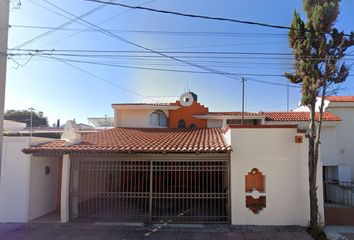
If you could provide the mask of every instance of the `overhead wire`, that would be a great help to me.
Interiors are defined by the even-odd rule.
[[[146,67],[136,66],[122,65],[118,64],[100,63],[87,61],[62,58],[55,57],[49,56],[38,56],[41,57],[56,60],[68,62],[82,63],[96,65],[112,67],[125,68],[127,68],[145,70],[160,71],[171,72],[186,73],[207,74],[218,74],[212,72],[202,71],[184,70],[178,69],[156,68]],[[245,73],[233,73],[227,72],[228,75],[233,76],[257,76],[278,77],[283,77],[283,75],[279,74],[267,74]],[[248,79],[255,82],[279,86],[287,86],[287,84],[285,84],[273,82],[251,78],[246,78]],[[290,87],[297,88],[301,88],[300,86],[296,85],[289,85]]]
[[[69,21],[63,24],[62,24],[55,28],[49,30],[44,33],[41,34],[14,47],[15,48],[21,48],[30,44],[37,40],[38,40],[50,34],[55,32],[59,29],[63,28],[70,25],[76,21],[76,19],[82,18],[86,17],[103,8],[107,6],[105,4],[101,4],[101,5],[79,16],[74,19],[72,19]],[[110,1],[114,1],[116,0],[112,0]]]
[[[64,40],[68,39],[81,33],[85,31],[85,30],[89,30],[98,31],[88,25],[84,25],[88,28],[80,30],[79,30],[69,35],[50,42],[43,45],[41,47],[47,46]],[[101,25],[119,17],[120,16],[130,11],[132,9],[128,9],[128,10],[122,12],[114,15],[98,23],[97,24],[97,25]],[[45,8],[49,11],[60,15],[67,19],[71,19],[70,18],[58,12],[48,8],[40,4],[39,5],[44,7]],[[156,1],[158,0],[152,0],[144,2],[139,6],[142,6]]]
[[[186,64],[206,70],[215,74],[222,74],[222,75],[230,77],[230,75],[234,75],[236,74],[232,74],[218,70],[192,63],[179,59],[173,56],[168,56],[162,52],[156,51],[140,45],[125,39],[117,35],[113,34],[113,36],[125,42],[135,46],[146,50],[153,53],[158,54],[162,57],[167,57],[173,60],[176,60]],[[75,17],[74,21],[80,23],[76,20],[80,20],[96,28],[98,28],[99,31],[109,35],[112,36],[112,33],[93,24],[81,18],[74,15],[69,12],[58,7],[53,4],[48,2],[49,1],[44,0],[44,1],[53,6],[65,12],[70,15]],[[265,76],[265,74],[253,74],[251,75],[258,76]],[[267,74],[267,76],[284,76],[282,75],[271,75]]]
[[[197,18],[202,19],[219,21],[223,21],[242,24],[253,25],[270,28],[282,29],[289,30],[294,28],[287,26],[286,26],[271,24],[259,22],[242,20],[229,18],[221,17],[214,17],[210,16],[200,15],[185,13],[178,12],[165,10],[150,8],[139,6],[133,6],[125,4],[119,3],[113,2],[115,3],[105,1],[97,0],[85,0],[83,1],[93,2],[110,5],[114,6],[118,6],[131,9],[142,10],[159,13],[175,15],[184,17]],[[343,34],[346,36],[351,36],[353,33],[349,34]],[[331,32],[320,32],[323,33],[328,34]]]
[[[95,28],[100,30],[100,32],[104,33],[104,34],[117,39],[128,44],[150,52],[179,62],[185,63],[185,64],[211,72],[212,72],[240,81],[240,78],[228,75],[228,74],[222,71],[212,68],[208,68],[201,65],[186,61],[160,52],[144,46],[128,40],[118,35],[108,31],[100,27],[85,20],[86,19],[79,18],[81,21],[86,23]],[[65,10],[46,0],[41,0],[56,8],[66,13],[71,16],[75,17],[75,21],[81,24],[81,23],[76,20],[77,17],[73,14],[66,10]]]
[[[147,97],[135,91],[129,89],[105,79],[94,74],[86,70],[72,64],[68,61],[64,59],[56,58],[52,58],[67,65],[82,72],[95,78],[105,82],[110,85],[118,88],[140,97]]]
[[[52,53],[57,52],[64,52],[85,53],[151,53],[151,51],[131,50],[107,50],[101,49],[103,50],[95,49],[25,49],[13,48],[9,50],[13,50],[11,51],[29,52],[44,53],[48,52]],[[160,53],[171,54],[209,54],[216,55],[214,54],[227,55],[262,55],[271,56],[275,55],[276,56],[293,56],[293,53],[273,52],[252,52],[230,51],[159,51]],[[354,54],[347,54],[344,56],[354,56]],[[306,57],[306,55],[302,55],[300,56]],[[311,58],[314,59],[319,59],[317,58]]]
[[[148,34],[167,35],[171,35],[194,36],[219,36],[226,37],[224,36],[236,37],[234,36],[241,37],[284,37],[288,38],[288,34],[284,33],[272,33],[240,32],[230,32],[216,31],[212,32],[198,31],[177,31],[155,30],[140,30],[118,29],[107,29],[105,30],[113,32],[132,33]],[[12,24],[8,26],[11,28],[40,29],[48,30],[56,28],[56,27],[49,26],[27,25],[16,24]],[[98,29],[86,28],[62,28],[57,31],[71,31],[78,32],[76,31],[89,32],[98,32]],[[59,14],[65,16],[68,20],[68,17],[62,14]],[[53,11],[47,7],[49,11]],[[100,25],[102,22],[101,22],[96,25]],[[153,1],[147,2],[149,3]]]
[[[279,55],[275,55],[275,57],[269,55],[261,56],[256,56],[252,54],[247,55],[245,54],[240,54],[243,56],[221,55],[223,54],[218,55],[208,56],[204,54],[198,55],[183,55],[183,53],[177,54],[173,54],[161,52],[162,56],[160,55],[152,55],[138,54],[140,55],[134,54],[135,55],[120,53],[116,54],[112,53],[102,54],[97,53],[91,54],[69,53],[53,53],[45,52],[36,51],[28,53],[9,53],[10,56],[23,56],[36,54],[37,55],[48,55],[63,56],[72,57],[95,58],[105,58],[116,59],[120,58],[131,59],[157,59],[166,58],[162,55],[168,55],[171,59],[175,58],[181,60],[178,62],[188,62],[182,59],[246,59],[279,60],[289,60],[293,61],[294,59],[290,56],[283,55],[283,56]],[[309,57],[308,59],[309,61],[313,60],[317,61],[318,60],[326,60],[323,58],[319,58]],[[354,58],[345,58],[341,61],[354,61]],[[199,65],[194,63],[192,64]]]

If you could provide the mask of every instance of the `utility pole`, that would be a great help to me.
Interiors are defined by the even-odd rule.
[[[36,110],[32,107],[31,107],[27,110],[30,110],[31,114],[30,115],[30,140],[32,140],[33,125],[33,110]]]
[[[241,79],[242,85],[242,110],[241,121],[241,125],[245,124],[244,123],[244,97],[245,99],[244,94],[244,87],[246,79],[244,78]]]
[[[9,0],[0,0],[0,182],[1,180],[2,158],[3,136],[4,109],[5,95],[6,72],[7,66],[7,51],[8,39],[9,17]]]

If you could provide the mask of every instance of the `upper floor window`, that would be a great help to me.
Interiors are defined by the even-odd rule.
[[[152,112],[150,116],[150,120],[151,126],[167,127],[167,117],[165,113],[161,110],[157,110],[153,112]]]

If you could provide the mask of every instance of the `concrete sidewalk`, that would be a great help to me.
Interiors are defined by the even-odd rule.
[[[0,224],[0,240],[66,240],[70,239],[77,240],[101,240],[99,239],[110,240],[124,239],[131,240],[143,239],[194,240],[215,240],[219,239],[246,240],[311,240],[312,238],[307,234],[303,228],[294,226],[284,227],[278,227],[266,226],[262,227],[254,226],[239,226],[217,225],[198,225],[172,226],[153,225],[138,227],[106,226],[102,225],[73,223],[67,224],[36,224]]]

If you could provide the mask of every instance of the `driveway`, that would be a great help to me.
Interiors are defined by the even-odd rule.
[[[303,228],[295,226],[281,227],[271,227],[239,226],[217,225],[172,225],[168,226],[162,225],[136,226],[130,226],[130,227],[114,225],[86,224],[79,223],[59,224],[0,224],[0,240],[64,240],[68,239],[79,240],[97,240],[101,239],[106,240],[116,240],[120,239],[135,240],[139,239],[180,240],[207,240],[211,239],[215,240],[219,239],[246,240],[311,240],[312,238],[305,232]]]

